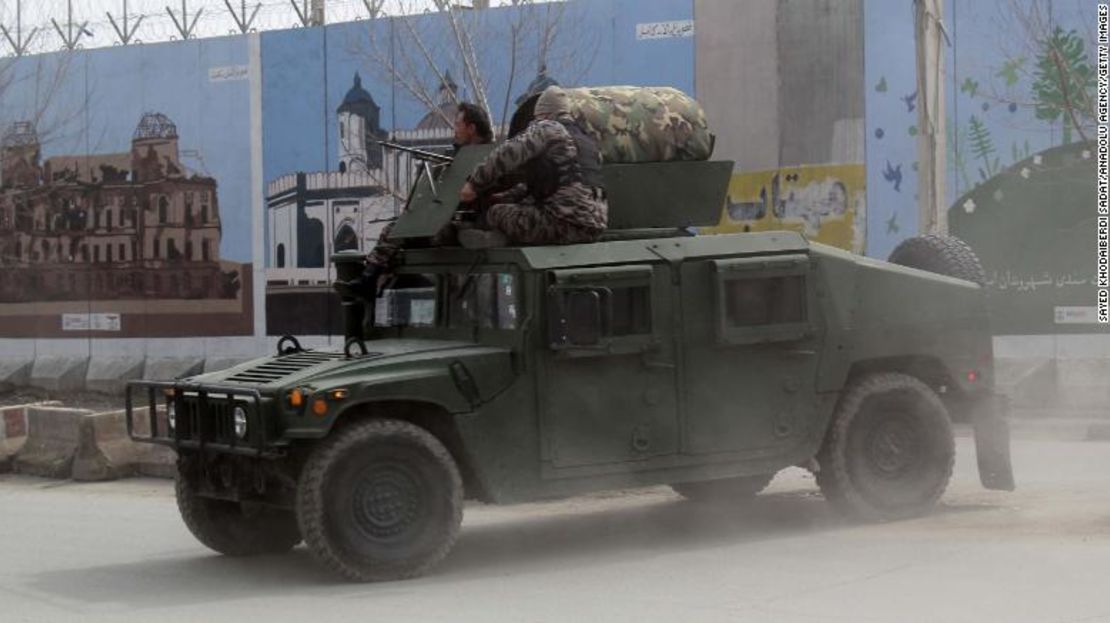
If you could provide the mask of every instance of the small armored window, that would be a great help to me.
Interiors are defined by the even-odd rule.
[[[800,339],[810,334],[813,329],[808,312],[810,304],[808,283],[809,265],[806,257],[799,255],[785,255],[770,257],[754,257],[712,261],[716,282],[718,338],[727,343],[739,344]]]
[[[747,278],[726,280],[724,284],[724,305],[727,322],[732,326],[745,327],[787,323],[798,323],[806,320],[804,276],[799,275],[787,276]]]

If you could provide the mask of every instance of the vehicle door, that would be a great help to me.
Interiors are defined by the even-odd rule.
[[[675,349],[671,319],[673,315],[671,268],[665,265],[630,265],[610,267],[551,271],[547,276],[545,299],[547,342],[539,368],[538,388],[543,422],[545,460],[556,468],[624,464],[617,471],[632,469],[649,458],[677,453],[678,443]]]
[[[682,276],[684,427],[683,453],[708,454],[765,449],[770,456],[799,442],[806,434],[817,412],[816,377],[821,331],[817,316],[815,281],[808,256],[804,254],[781,255],[710,260],[684,263]]]

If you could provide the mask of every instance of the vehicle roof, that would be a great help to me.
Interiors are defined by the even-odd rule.
[[[508,247],[483,250],[472,250],[455,247],[410,249],[405,252],[405,263],[414,265],[489,264],[516,264],[536,269],[548,269],[568,267],[650,262],[654,261],[737,256],[806,251],[810,245],[800,233],[786,231],[776,231],[625,240],[567,245]]]

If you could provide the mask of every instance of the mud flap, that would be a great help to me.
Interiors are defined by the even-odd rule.
[[[1015,486],[1011,460],[1010,433],[1008,422],[1008,404],[1005,398],[1000,396],[992,396],[982,400],[976,407],[972,415],[978,466],[981,484],[987,489],[1013,491]]]

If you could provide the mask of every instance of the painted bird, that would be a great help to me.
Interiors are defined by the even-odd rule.
[[[892,166],[889,160],[886,161],[886,166],[882,174],[885,180],[893,183],[894,189],[896,192],[900,192],[900,187],[903,177],[901,164],[897,165],[896,167]]]
[[[914,92],[906,96],[900,98],[907,106],[907,112],[913,112],[916,107],[916,100],[918,91],[916,89]]]

